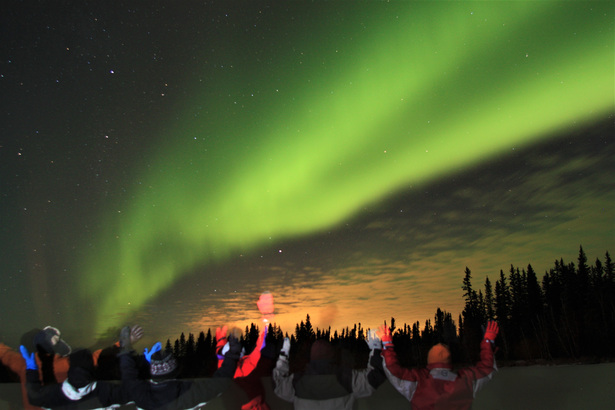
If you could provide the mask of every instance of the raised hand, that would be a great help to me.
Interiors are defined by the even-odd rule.
[[[144,332],[143,331],[142,327],[138,325],[135,325],[131,327],[130,332],[130,338],[131,344],[135,343],[142,338]]]
[[[492,343],[494,342],[499,332],[499,327],[496,321],[490,321],[487,323],[487,327],[484,336],[484,340],[486,340]]]
[[[387,326],[383,324],[379,328],[377,332],[377,334],[380,338],[381,339],[383,348],[386,349],[392,347],[392,336],[390,330]]]
[[[378,335],[378,331],[374,329],[370,329],[368,333],[366,342],[371,350],[378,349],[382,349],[382,343],[380,338]]]
[[[35,358],[35,353],[33,352],[30,354],[24,345],[21,345],[20,348],[21,353],[26,362],[26,369],[31,370],[38,370],[38,367]]]
[[[283,343],[283,345],[281,349],[280,354],[287,357],[289,356],[290,348],[290,339],[287,337],[285,337]]]
[[[162,343],[158,342],[153,345],[151,350],[149,352],[147,347],[144,350],[144,355],[147,361],[151,363],[151,358],[153,354],[159,351],[161,351],[161,344]]]

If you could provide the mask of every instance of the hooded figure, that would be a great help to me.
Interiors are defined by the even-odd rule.
[[[370,345],[371,351],[367,369],[355,370],[349,367],[338,365],[335,360],[336,356],[333,346],[327,340],[317,340],[312,344],[310,354],[310,361],[307,365],[305,371],[300,373],[290,374],[288,356],[290,348],[290,340],[286,338],[273,373],[273,378],[275,385],[274,393],[282,399],[293,403],[295,409],[352,409],[357,398],[370,396],[376,388],[386,380],[382,366],[382,360],[380,356],[380,340]]]

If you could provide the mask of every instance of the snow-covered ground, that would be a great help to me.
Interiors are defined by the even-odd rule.
[[[494,378],[480,393],[473,405],[474,410],[521,409],[610,409],[615,409],[615,362],[605,364],[513,367],[502,368]],[[378,389],[375,394],[368,398],[359,400],[357,404],[357,410],[386,410],[410,409],[410,403],[396,392],[388,382]],[[0,409],[20,409],[20,389],[18,384],[0,384]],[[271,379],[264,379],[265,384],[268,389],[267,400],[272,410],[292,410],[292,404],[278,400],[270,389]],[[207,410],[223,410],[235,408],[227,406],[229,402],[221,397],[206,405]],[[241,395],[240,391],[234,392],[235,386],[225,394],[228,398],[237,393]],[[126,409],[135,408],[126,405]]]
[[[514,367],[503,367],[494,378],[477,397],[473,409],[479,410],[486,409],[615,409],[615,363],[603,363],[605,364]]]

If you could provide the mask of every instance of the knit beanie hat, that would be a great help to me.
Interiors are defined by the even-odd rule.
[[[67,376],[69,383],[74,387],[78,389],[87,385],[94,380],[94,365],[92,355],[90,351],[86,349],[82,349],[74,352],[69,357],[70,365]]]
[[[310,359],[313,360],[333,360],[335,356],[335,352],[332,345],[328,341],[320,339],[315,341],[311,346]]]
[[[435,345],[429,350],[428,355],[427,362],[428,366],[436,364],[451,365],[451,356],[449,348],[444,344],[440,343]]]
[[[153,379],[159,379],[174,378],[176,375],[178,369],[177,362],[172,353],[165,350],[156,352],[152,355],[150,363],[150,374]]]

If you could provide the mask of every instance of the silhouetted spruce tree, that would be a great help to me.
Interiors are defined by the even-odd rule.
[[[559,260],[555,260],[554,267],[545,274],[542,281],[543,292],[545,299],[545,318],[548,324],[550,349],[554,357],[571,356],[571,352],[566,347],[566,332],[562,327],[564,313],[563,309],[565,305],[564,298],[564,288],[563,271]]]
[[[493,291],[491,283],[487,275],[485,282],[485,294],[484,299],[486,320],[494,320],[495,318]]]
[[[434,319],[434,332],[436,336],[436,340],[439,342],[445,343],[442,337],[444,330],[444,313],[438,306]]]
[[[309,314],[307,314],[306,317],[305,328],[305,332],[306,336],[310,339],[313,339],[315,335],[315,334],[311,321]]]
[[[596,303],[596,299],[593,297],[595,293],[591,286],[590,279],[590,268],[587,263],[587,257],[581,245],[580,247],[577,265],[578,289],[580,299],[579,303],[581,311],[577,315],[576,319],[579,323],[578,327],[579,331],[579,349],[581,355],[589,355],[596,349],[596,342],[594,333],[598,326],[595,320],[598,314],[598,307]]]
[[[563,290],[561,299],[559,303],[561,311],[558,322],[554,323],[562,348],[565,352],[565,357],[577,358],[581,355],[580,332],[582,324],[580,318],[583,314],[582,309],[584,308],[583,297],[578,291],[581,286],[579,280],[574,263],[565,264],[561,258],[554,271],[560,278]]]
[[[426,357],[426,352],[423,348],[423,344],[421,336],[420,322],[417,321],[412,324],[409,337],[410,338],[406,338],[407,344],[405,349],[406,355],[404,365],[410,367],[414,366],[418,366],[421,361],[423,357]],[[398,350],[396,347],[396,353]],[[398,352],[398,356],[400,355]]]
[[[180,358],[181,357],[180,354],[181,352],[179,339],[176,339],[174,343],[173,352],[173,353],[176,358]]]
[[[360,321],[358,324],[357,336],[357,340],[361,342],[363,342],[365,341],[365,337],[364,330],[362,327]]]
[[[471,281],[472,278],[470,269],[466,267],[464,272],[464,276],[462,288],[464,291],[465,306],[462,312],[463,320],[463,327],[461,328],[460,335],[461,346],[465,356],[463,361],[468,362],[476,362],[478,359],[478,353],[476,349],[482,338],[481,320],[482,316],[479,311],[479,302],[478,293],[473,289]]]
[[[303,323],[302,320],[300,324],[296,324],[295,328],[295,332],[294,333],[295,339],[299,339],[301,335]]]
[[[608,251],[607,251],[605,255],[605,260],[604,271],[606,283],[615,284],[615,264],[612,260]]]
[[[186,347],[186,338],[184,333],[182,332],[179,339],[178,350],[176,353],[176,357],[181,358],[185,357]]]
[[[476,318],[478,322],[482,324],[486,323],[486,305],[482,290],[478,289],[477,302],[477,313],[476,311],[477,318]]]
[[[244,338],[243,346],[245,349],[245,353],[248,354],[252,352],[256,345],[260,332],[257,326],[252,322],[249,327],[246,326],[244,335],[243,340]]]
[[[507,281],[506,277],[501,269],[500,272],[500,278],[496,281],[495,294],[495,317],[498,322],[500,327],[506,324],[510,319],[510,313],[511,299],[510,290]]]
[[[606,335],[604,342],[605,346],[605,352],[612,358],[615,354],[615,265],[612,260],[608,251],[605,253],[604,274],[604,284],[602,287],[604,296],[603,297],[605,307],[604,308],[604,328]]]
[[[543,311],[544,303],[542,291],[540,286],[535,272],[531,265],[532,264],[528,264],[527,271],[527,292],[528,306],[530,311],[534,317],[539,317]]]
[[[192,377],[197,377],[199,369],[199,364],[196,359],[196,346],[194,336],[192,333],[189,333],[188,338],[186,342],[184,356],[182,360],[183,368],[182,370],[183,376],[187,378]]]
[[[189,333],[188,339],[186,343],[185,353],[187,357],[188,356],[194,354],[196,350],[196,347],[194,335],[191,333]]]
[[[426,319],[424,327],[421,333],[421,338],[428,346],[432,346],[436,342],[434,336],[434,329],[431,323],[431,319]]]
[[[215,354],[215,345],[212,344],[212,337],[211,330],[207,329],[207,335],[202,331],[200,332],[196,341],[195,352],[195,361],[197,364],[197,373],[196,377],[203,377],[211,375],[215,370],[217,363],[217,358]]]
[[[522,278],[519,269],[511,265],[509,273],[509,278],[511,297],[511,311],[510,311],[513,330],[517,335],[521,329],[526,301],[524,297],[524,292]]]
[[[510,318],[511,298],[510,289],[508,285],[507,279],[502,269],[500,271],[500,275],[498,280],[496,280],[494,305],[495,309],[495,318],[498,323],[500,330],[499,337],[501,349],[500,350],[500,355],[506,359],[510,357],[510,352],[508,336],[510,332]]]
[[[420,338],[419,349],[420,355],[414,359],[419,367],[426,366],[427,362],[427,353],[436,342],[436,340],[433,327],[430,319],[427,319],[421,332]]]
[[[582,298],[581,303],[582,305],[586,305],[588,301],[589,295],[590,283],[589,278],[590,270],[587,264],[587,257],[581,245],[579,251],[577,270],[578,284],[579,287],[578,292]]]
[[[526,279],[528,307],[530,314],[529,326],[531,330],[532,339],[532,343],[539,352],[537,354],[542,358],[552,358],[549,342],[549,338],[548,323],[545,317],[544,308],[545,303],[543,294],[535,272],[531,265],[532,264],[528,264]]]

